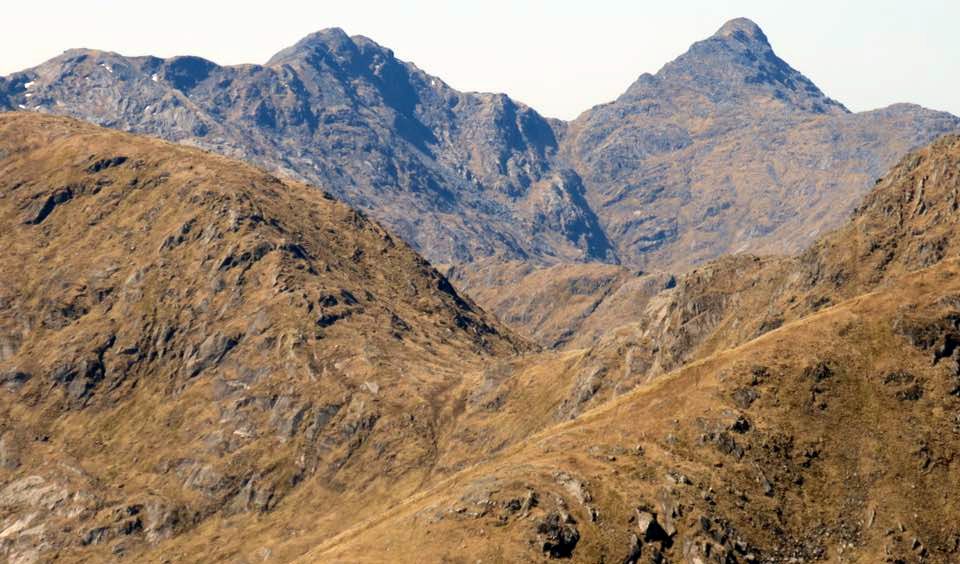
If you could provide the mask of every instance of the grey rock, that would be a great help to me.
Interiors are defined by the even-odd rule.
[[[636,509],[636,518],[637,530],[641,539],[646,543],[655,542],[660,543],[669,541],[670,537],[658,521],[656,513],[642,509]]]
[[[635,534],[631,534],[630,543],[627,554],[621,562],[623,564],[637,564],[642,554],[642,545],[639,537]]]
[[[541,539],[541,548],[543,552],[552,558],[566,558],[571,557],[580,539],[580,534],[570,516],[561,512],[554,511],[548,514],[538,522],[536,530]]]

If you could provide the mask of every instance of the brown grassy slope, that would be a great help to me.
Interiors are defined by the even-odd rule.
[[[590,279],[594,270],[604,274],[612,267],[587,265],[559,266],[510,278],[511,287],[494,283],[495,291],[476,291],[471,289],[488,283],[490,267],[461,271],[456,277],[461,287],[470,288],[481,304],[535,338],[554,345],[556,334],[568,334],[567,347],[593,347],[592,356],[625,358],[629,383],[669,371],[691,360],[743,343],[791,320],[801,318],[824,307],[878,287],[904,274],[959,254],[956,241],[958,194],[960,190],[960,136],[947,136],[907,156],[882,179],[855,212],[848,225],[821,238],[797,257],[755,257],[747,255],[724,257],[676,277],[674,286],[658,292],[647,283],[657,277],[607,277],[608,284],[588,295],[590,310],[570,312],[566,304],[585,300],[584,296],[572,301],[565,280]],[[551,325],[526,323],[535,309]],[[623,387],[624,378],[613,381]]]
[[[609,328],[622,325],[642,315],[645,300],[672,283],[672,276],[661,273],[647,275],[621,266],[598,263],[566,263],[543,267],[524,262],[490,259],[451,268],[446,274],[456,286],[482,304],[487,311],[495,312],[498,319],[526,336],[552,348],[591,342]],[[620,296],[628,296],[628,300],[620,300]]]
[[[384,505],[416,490],[437,462],[437,436],[463,374],[524,347],[466,299],[421,258],[375,223],[310,187],[278,179],[243,164],[197,150],[107,130],[64,118],[21,113],[0,115],[0,240],[4,249],[0,275],[0,554],[14,562],[54,556],[82,560],[138,551],[144,545],[182,534],[212,519],[271,511],[298,489],[309,488],[319,506],[311,530],[334,532],[380,507],[375,504],[339,505],[341,497],[376,492]]]
[[[572,562],[630,562],[633,535],[640,535],[640,561],[699,562],[774,562],[827,560],[833,562],[955,562],[960,555],[960,495],[953,486],[960,478],[960,409],[956,320],[960,312],[960,264],[954,259],[906,277],[884,289],[851,300],[780,328],[740,347],[711,355],[571,421],[539,433],[489,462],[473,467],[387,513],[322,542],[302,562],[538,562],[547,559],[543,549],[558,545],[572,550]],[[675,532],[669,540],[645,539],[637,521],[636,508],[653,513],[662,528]]]
[[[958,506],[949,484],[956,482],[957,369],[953,343],[960,342],[955,320],[960,314],[956,263],[952,260],[910,277],[894,276],[875,292],[830,308],[809,297],[828,290],[831,276],[812,278],[796,262],[740,256],[715,263],[679,280],[675,289],[651,301],[661,314],[650,319],[662,329],[681,328],[671,350],[648,335],[619,332],[592,349],[515,359],[466,376],[456,392],[459,407],[440,436],[434,485],[331,540],[328,529],[316,530],[311,493],[305,487],[278,510],[260,517],[254,530],[241,518],[214,523],[158,546],[154,554],[184,559],[209,552],[214,538],[221,555],[268,554],[282,562],[317,544],[304,561],[540,561],[544,542],[574,527],[580,538],[574,550],[575,561],[625,561],[636,526],[629,521],[636,506],[650,507],[664,526],[678,528],[672,543],[647,542],[644,559],[660,551],[674,561],[693,558],[709,541],[715,554],[777,562],[793,558],[875,562],[890,554],[913,562],[926,552],[928,561],[950,562],[958,532],[940,524],[953,522]],[[771,297],[817,312],[779,328],[739,325],[737,315],[757,324],[769,318]],[[949,167],[953,147],[949,141],[927,151],[921,171]],[[666,361],[682,363],[686,346],[697,361],[658,380],[649,377],[667,370]],[[881,188],[893,198],[911,177],[894,172]],[[950,194],[950,175],[941,176],[928,204],[937,207],[937,194]],[[916,228],[900,248],[920,248],[927,232]],[[840,252],[853,235],[840,236],[822,248]],[[760,337],[738,348],[711,353],[710,348],[751,339]],[[822,250],[810,264],[832,265],[832,254]],[[578,416],[574,421],[541,432],[546,426]],[[798,299],[783,298],[783,288],[797,292]],[[576,523],[550,521],[568,513]],[[607,405],[607,398],[638,390]],[[849,229],[871,233],[857,221]],[[378,496],[364,499],[386,509]],[[663,362],[654,370],[650,358]]]

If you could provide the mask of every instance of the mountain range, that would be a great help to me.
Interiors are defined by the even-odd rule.
[[[110,127],[152,135],[241,158],[279,174],[321,186],[350,205],[368,212],[437,266],[474,264],[482,259],[517,260],[541,266],[579,262],[602,262],[649,270],[682,270],[729,252],[797,252],[822,233],[840,225],[874,181],[904,153],[960,126],[956,116],[903,104],[864,113],[851,113],[776,55],[760,28],[748,19],[734,19],[653,75],[644,74],[617,100],[590,109],[571,122],[548,119],[505,95],[458,92],[367,38],[332,29],[315,33],[273,56],[266,64],[223,67],[197,57],[127,57],[104,51],[72,50],[41,65],[0,79],[0,107],[64,114]]]
[[[503,95],[460,93],[369,40],[332,29],[313,34],[263,64],[223,67],[196,57],[128,57],[78,49],[1,81],[0,119],[0,515],[0,559],[19,564],[55,562],[587,562],[644,563],[957,562],[960,553],[960,295],[960,118],[907,105],[853,114],[776,56],[757,24],[737,18],[653,75],[642,75],[621,97],[567,122],[549,119]]]

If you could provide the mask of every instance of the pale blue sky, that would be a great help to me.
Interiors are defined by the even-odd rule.
[[[33,66],[74,46],[116,51],[126,55],[200,55],[222,64],[265,62],[273,53],[315,30],[335,26],[370,37],[458,89],[505,92],[551,117],[571,118],[589,107],[615,98],[642,72],[653,72],[696,41],[710,35],[727,19],[745,15],[762,27],[779,55],[808,76],[828,94],[857,111],[908,101],[960,115],[960,0],[867,0],[845,1],[676,0],[506,1],[448,2],[418,0],[384,2],[346,0],[336,2],[280,0],[254,1],[171,0],[146,2],[112,0],[13,2],[3,8],[4,32],[0,36],[0,75]]]

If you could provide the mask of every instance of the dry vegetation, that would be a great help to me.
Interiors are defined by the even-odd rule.
[[[564,316],[536,321],[563,342],[566,326],[585,335],[582,348],[542,352],[509,333],[388,232],[315,189],[278,179],[222,157],[53,117],[10,113],[0,116],[0,222],[5,250],[0,291],[0,549],[10,562],[54,561],[241,562],[513,562],[569,558],[578,562],[952,562],[960,558],[960,461],[960,269],[953,243],[960,165],[960,138],[946,138],[904,159],[876,188],[849,225],[794,258],[728,257],[671,280],[616,269],[540,275],[536,287],[583,296]],[[530,291],[518,293],[518,311],[549,299]],[[519,268],[501,272],[498,285],[529,275]]]

